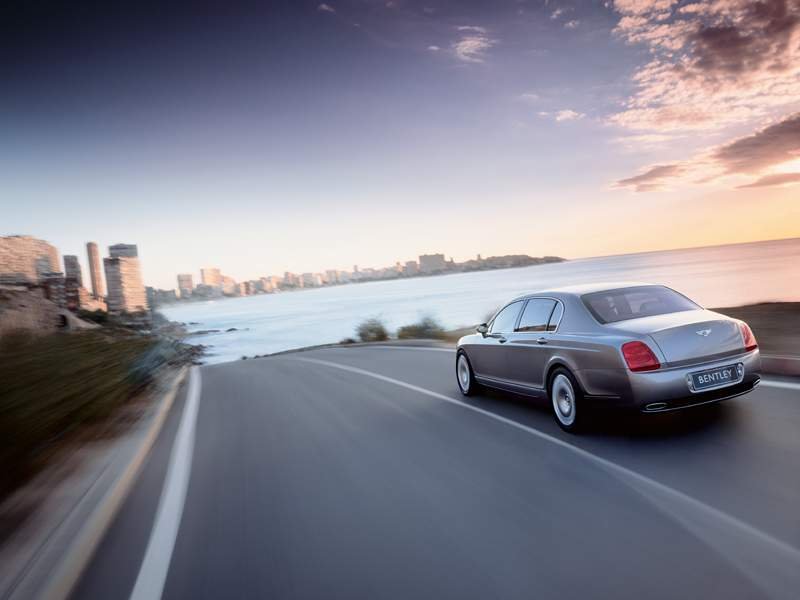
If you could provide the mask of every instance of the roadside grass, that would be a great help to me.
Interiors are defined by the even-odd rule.
[[[39,470],[54,452],[63,447],[65,442],[91,426],[102,422],[110,417],[154,378],[161,368],[180,357],[182,345],[148,336],[116,333],[112,335],[95,330],[90,331],[33,336],[21,333],[7,334],[0,339],[0,465],[0,499]]]

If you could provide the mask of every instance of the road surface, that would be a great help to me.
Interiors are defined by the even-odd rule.
[[[544,598],[559,597],[624,598],[797,598],[800,577],[800,385],[773,380],[750,394],[704,410],[625,418],[610,415],[583,437],[560,432],[545,403],[493,392],[464,401],[456,389],[453,351],[394,347],[355,347],[326,349],[198,368],[180,395],[139,478],[72,597],[84,599],[139,598]]]

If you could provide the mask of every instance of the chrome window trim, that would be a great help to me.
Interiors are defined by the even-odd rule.
[[[499,333],[515,333],[522,313],[527,302],[527,298],[518,298],[509,302],[498,310],[496,312],[492,318],[487,324],[488,335],[493,334],[492,328],[497,316],[507,308],[516,303],[521,303],[522,307],[520,308],[515,320],[513,330]]]
[[[553,334],[557,333],[564,316],[566,309],[565,303],[559,298],[551,296],[532,296],[523,298],[525,304],[520,312],[515,326],[514,333],[525,334],[538,334],[540,335],[544,333]],[[521,319],[528,302],[531,300],[552,300],[556,302],[549,316],[547,325],[549,325],[552,315],[559,303],[562,307],[562,312],[555,329],[551,331],[550,330],[540,331],[522,331],[518,330]]]

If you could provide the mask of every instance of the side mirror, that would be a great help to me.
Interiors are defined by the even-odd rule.
[[[478,325],[476,329],[477,333],[479,333],[485,336],[488,332],[488,325],[487,323],[483,323],[479,325]]]

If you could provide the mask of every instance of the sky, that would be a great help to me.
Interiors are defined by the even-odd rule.
[[[11,0],[0,6],[0,235],[28,234],[48,240],[64,254],[79,254],[86,274],[85,242],[138,244],[146,284],[173,289],[176,274],[214,265],[238,280],[282,273],[385,266],[439,251],[458,260],[500,254],[558,255],[570,258],[800,236],[800,0],[532,0],[259,2],[71,2]]]

